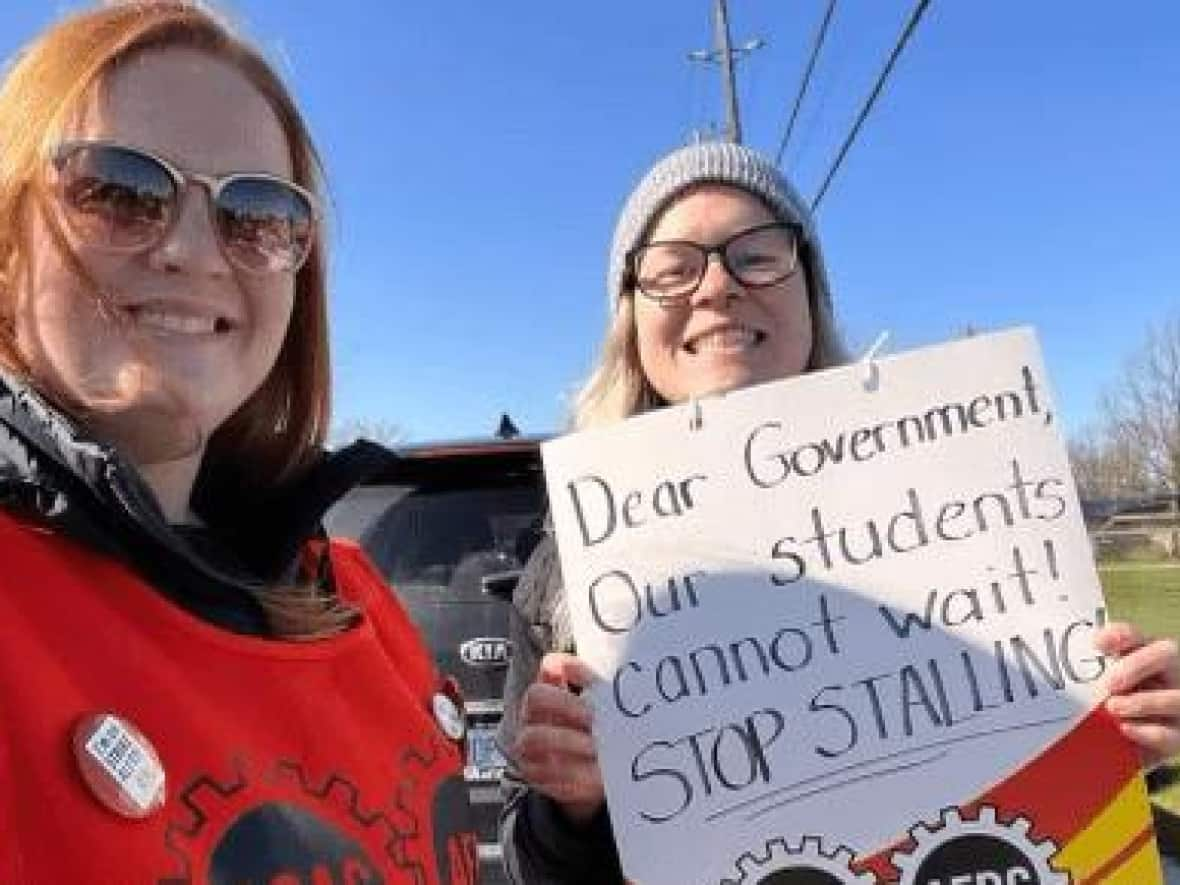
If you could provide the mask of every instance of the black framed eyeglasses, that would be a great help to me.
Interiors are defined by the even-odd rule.
[[[62,143],[52,154],[58,198],[67,227],[83,244],[109,251],[131,253],[150,249],[165,237],[178,216],[182,196],[189,184],[199,184],[208,191],[212,226],[224,255],[231,264],[250,273],[296,273],[310,253],[319,215],[316,199],[309,191],[281,177],[261,172],[239,172],[216,176],[181,170],[170,162],[147,151],[104,140],[79,140]]]
[[[744,287],[759,288],[772,286],[789,278],[798,268],[799,241],[803,237],[800,225],[784,222],[772,222],[744,230],[713,246],[707,246],[688,240],[667,240],[648,243],[631,250],[626,257],[628,276],[635,289],[663,305],[684,303],[696,291],[704,277],[710,256],[716,254],[727,272]]]

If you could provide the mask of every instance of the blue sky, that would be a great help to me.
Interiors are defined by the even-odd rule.
[[[280,66],[306,112],[326,162],[333,196],[333,333],[337,419],[398,424],[413,441],[487,433],[505,409],[528,433],[554,430],[565,421],[567,397],[592,365],[606,314],[604,279],[608,240],[620,202],[651,161],[722,117],[716,70],[686,61],[687,52],[711,42],[711,0],[448,2],[239,0],[222,4]],[[893,351],[947,340],[969,325],[985,330],[1029,323],[1038,329],[1066,428],[1074,431],[1095,416],[1098,395],[1144,338],[1147,325],[1180,309],[1180,9],[1173,0],[1117,5],[1091,0],[955,2],[934,0],[819,212],[840,323],[855,351],[888,328]],[[786,171],[806,195],[814,194],[909,12],[910,0],[841,3],[786,159]],[[735,41],[759,36],[768,43],[739,66],[739,91],[747,144],[775,152],[825,1],[729,0]],[[59,13],[78,3],[10,3],[0,23],[0,52],[4,57]]]

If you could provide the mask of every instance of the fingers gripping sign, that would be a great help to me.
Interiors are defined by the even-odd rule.
[[[1128,623],[1113,623],[1095,635],[1095,643],[1099,650],[1115,659],[1107,678],[1107,710],[1118,719],[1122,731],[1137,747],[1145,766],[1152,767],[1180,752],[1180,653],[1175,639],[1150,639]]]
[[[595,677],[588,665],[574,654],[550,653],[542,659],[537,679],[526,691],[522,704],[522,725],[513,750],[522,776],[535,788],[558,803],[574,822],[589,820],[601,808],[605,794],[592,732],[593,710],[581,691],[591,685]]]

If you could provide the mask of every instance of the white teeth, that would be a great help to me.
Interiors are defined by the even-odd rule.
[[[211,334],[216,331],[217,323],[216,318],[187,315],[181,315],[160,310],[142,308],[133,312],[134,320],[137,325],[177,334]]]
[[[689,344],[689,349],[694,352],[705,352],[743,349],[754,345],[758,339],[757,333],[753,330],[743,327],[729,327],[704,334],[694,339]]]

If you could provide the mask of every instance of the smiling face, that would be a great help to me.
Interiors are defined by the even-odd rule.
[[[16,342],[33,375],[83,406],[115,403],[104,421],[97,422],[104,435],[129,447],[128,455],[141,463],[198,453],[206,440],[261,385],[274,364],[288,329],[294,295],[293,273],[246,274],[235,269],[224,256],[211,223],[207,191],[195,184],[183,191],[178,216],[165,237],[140,253],[113,253],[79,241],[61,221],[53,194],[41,206],[30,200],[27,215],[30,260],[27,284],[18,294],[15,315]],[[236,171],[256,171],[291,178],[291,156],[282,127],[263,94],[234,65],[193,49],[169,48],[139,54],[119,64],[85,102],[75,124],[64,133],[65,139],[103,139],[152,152],[183,170],[216,175]],[[178,414],[188,426],[187,443],[168,439]],[[54,228],[63,234],[68,251],[62,249]]]
[[[716,393],[799,374],[806,367],[812,347],[812,327],[807,286],[802,266],[781,283],[761,288],[747,288],[731,277],[717,258],[712,257],[698,288],[683,305],[662,306],[639,292],[633,293],[639,360],[650,385],[668,402],[681,402],[691,397]],[[647,239],[649,243],[665,240],[689,240],[705,246],[721,243],[741,232],[776,220],[764,203],[744,190],[724,185],[703,185],[678,198],[662,213]]]

